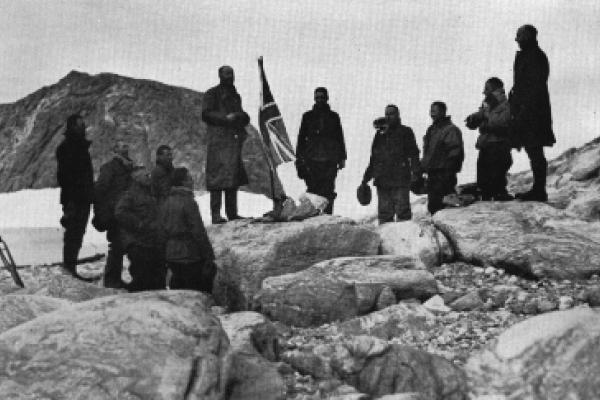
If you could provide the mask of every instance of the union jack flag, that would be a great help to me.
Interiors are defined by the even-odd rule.
[[[266,151],[271,160],[274,168],[283,163],[295,160],[295,155],[280,112],[278,107],[275,102],[265,75],[261,56],[258,61],[259,65],[261,84],[261,94],[259,114],[259,125],[262,138]]]

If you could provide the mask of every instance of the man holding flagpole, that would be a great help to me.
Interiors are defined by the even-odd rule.
[[[264,70],[262,57],[259,57],[258,61],[261,84],[261,93],[259,113],[259,125],[264,153],[270,170],[271,198],[273,199],[274,209],[271,213],[276,220],[279,217],[283,203],[287,196],[281,190],[277,191],[275,185],[276,167],[283,163],[294,161],[295,159],[294,151],[287,133],[281,114],[270,89]]]

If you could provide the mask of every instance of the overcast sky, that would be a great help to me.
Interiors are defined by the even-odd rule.
[[[599,135],[600,41],[600,2],[594,1],[356,1],[174,1],[64,1],[0,0],[0,103],[12,102],[46,85],[54,83],[73,69],[91,73],[108,72],[149,79],[202,91],[217,83],[217,67],[223,64],[231,64],[236,72],[236,84],[249,114],[256,121],[259,87],[256,57],[264,55],[266,72],[294,145],[302,113],[312,106],[313,89],[318,86],[329,87],[331,107],[340,113],[348,144],[349,166],[339,177],[338,186],[355,188],[366,165],[373,132],[371,123],[389,102],[398,104],[404,124],[413,127],[420,145],[429,121],[429,104],[435,100],[445,101],[454,120],[463,130],[467,157],[461,181],[472,179],[477,154],[473,146],[476,134],[464,128],[463,118],[478,107],[485,78],[499,76],[510,90],[512,83],[512,66],[517,45],[514,41],[516,29],[526,22],[538,27],[540,46],[546,51],[551,65],[550,90],[557,144],[548,154],[554,156],[572,146],[580,145]],[[516,164],[512,171],[528,167],[525,154],[513,152]]]

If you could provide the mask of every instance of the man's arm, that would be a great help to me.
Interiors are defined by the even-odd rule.
[[[419,158],[419,149],[415,137],[413,130],[409,127],[406,133],[405,151],[410,163],[411,168],[412,178],[414,180],[421,175],[421,168]]]
[[[205,94],[203,98],[202,105],[202,120],[206,123],[212,125],[221,126],[225,126],[229,124],[227,117],[225,113],[219,110],[215,90],[209,89]]]
[[[464,153],[462,137],[462,133],[456,126],[452,126],[449,130],[444,139],[444,142],[447,153],[446,158],[446,168],[452,171],[457,172],[461,169],[464,158]]]
[[[133,203],[132,195],[128,190],[121,198],[118,202],[115,209],[115,217],[118,222],[120,226],[130,231],[136,232],[140,230],[142,222],[139,218],[138,219],[133,211],[132,213]]]
[[[338,169],[341,169],[345,167],[345,163],[347,156],[345,142],[342,125],[341,124],[341,120],[338,114],[336,112],[336,130],[335,135],[337,140],[339,144],[339,150],[340,154],[338,156],[339,161],[338,162]]]
[[[100,169],[99,173],[98,178],[94,186],[94,201],[95,203],[102,200],[106,198],[107,195],[113,181],[113,170],[110,166],[110,164],[104,164]]]
[[[377,135],[376,135],[373,140],[371,148],[371,152],[369,160],[369,163],[363,175],[362,183],[366,184],[367,183],[373,178],[373,165],[374,161],[373,156],[373,150],[375,146],[375,143]]]

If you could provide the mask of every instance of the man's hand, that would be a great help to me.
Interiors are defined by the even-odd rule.
[[[338,164],[337,166],[338,170],[340,170],[344,168],[345,168],[345,160],[341,160]]]

